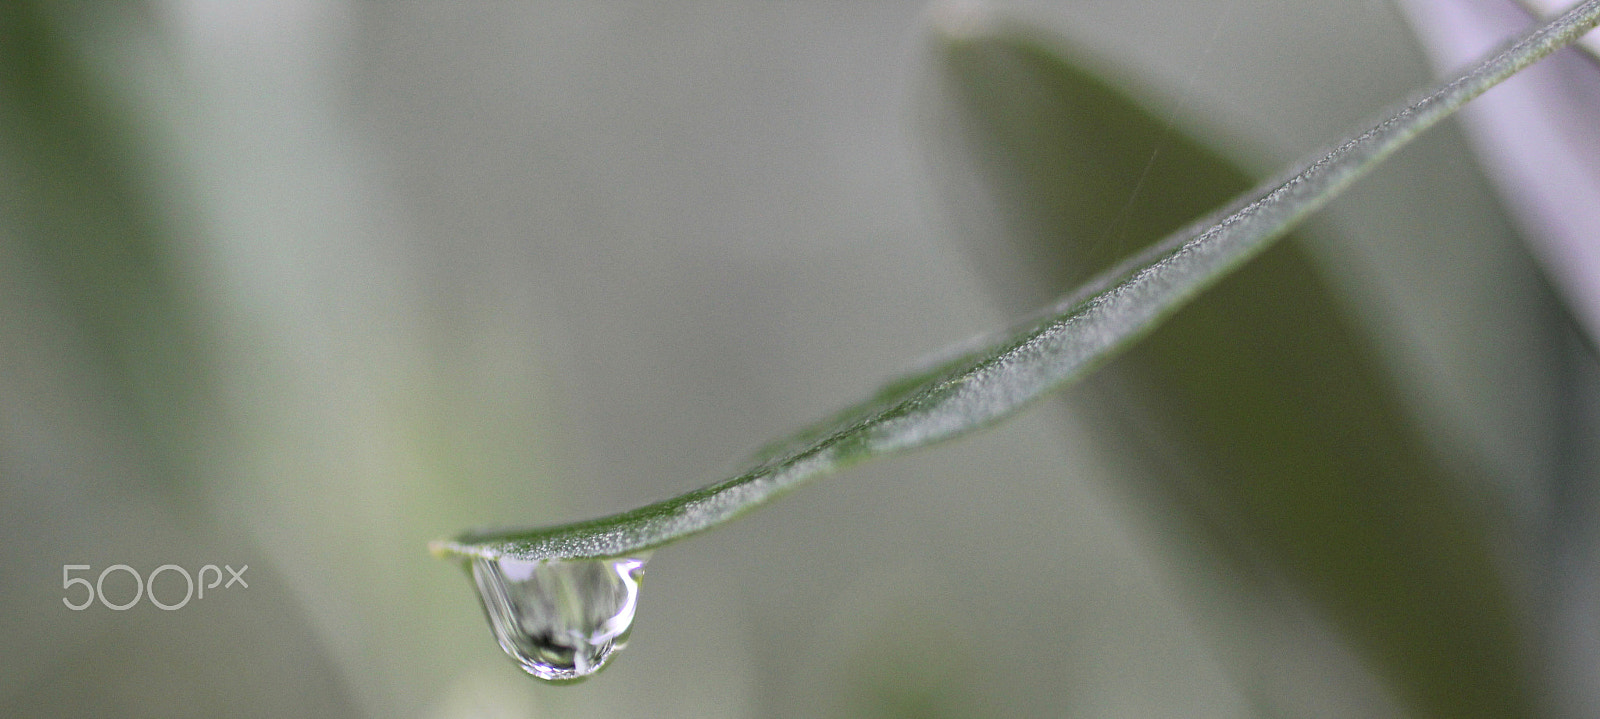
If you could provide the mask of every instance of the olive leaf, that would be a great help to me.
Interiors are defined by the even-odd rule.
[[[508,557],[523,560],[601,558],[639,553],[715,527],[804,482],[866,459],[925,446],[985,427],[1096,368],[1145,335],[1197,295],[1253,257],[1403,145],[1497,83],[1583,34],[1600,22],[1600,0],[1590,0],[1489,57],[1459,77],[1425,93],[1367,129],[1309,157],[1278,178],[1262,184],[1218,210],[1118,264],[993,341],[976,342],[947,352],[948,360],[890,382],[875,395],[772,446],[777,450],[735,477],[666,500],[607,517],[553,527],[472,531],[430,544],[435,555],[460,559]]]

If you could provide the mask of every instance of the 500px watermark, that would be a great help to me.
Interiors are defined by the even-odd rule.
[[[76,571],[92,572],[91,565],[63,565],[63,589],[71,595],[80,584],[85,595],[81,602],[74,603],[71,596],[62,596],[63,604],[71,610],[80,611],[87,609],[98,599],[101,605],[113,611],[128,610],[144,598],[160,609],[170,611],[182,608],[193,599],[204,599],[206,590],[219,588],[228,589],[238,585],[242,588],[249,588],[243,576],[249,565],[244,565],[235,571],[229,564],[221,568],[213,564],[206,564],[197,571],[198,580],[187,569],[175,564],[162,565],[149,572],[147,577],[141,576],[138,571],[125,564],[115,564],[102,569],[93,583],[85,576],[72,576]],[[132,597],[120,602],[109,600],[104,589],[107,576],[123,571],[134,579]],[[164,602],[156,597],[156,579],[163,575],[173,575],[167,584],[182,578],[185,586],[181,601]],[[227,582],[223,582],[223,568],[228,572]],[[118,600],[126,597],[119,591]],[[164,591],[169,599],[174,595]],[[206,584],[209,572],[211,582]]]

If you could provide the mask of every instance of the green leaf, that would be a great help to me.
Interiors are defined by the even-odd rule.
[[[1510,717],[1536,714],[1523,616],[1500,566],[1508,550],[1495,544],[1505,533],[1466,498],[1482,478],[1457,476],[1434,452],[1398,399],[1360,327],[1343,316],[1339,299],[1299,242],[1291,238],[1265,251],[1186,307],[1106,369],[1124,392],[1110,397],[1120,407],[1141,403],[1140,418],[1114,426],[1146,430],[1140,487],[1185,526],[1182,539],[1199,543],[1268,596],[1286,582],[1316,606],[1420,715],[1447,717]],[[947,37],[938,47],[961,144],[987,186],[958,188],[957,206],[974,191],[989,194],[1008,246],[973,247],[982,256],[1017,255],[994,284],[1014,297],[1022,287],[1067,288],[1110,263],[1107,246],[1148,245],[1200,211],[1251,185],[1244,172],[1057,54],[1051,42],[993,21],[985,29]]]
[[[950,363],[893,382],[877,395],[804,432],[800,441],[779,443],[787,449],[731,479],[657,503],[608,517],[546,528],[480,531],[432,543],[434,553],[460,559],[509,557],[526,560],[616,557],[645,551],[719,525],[804,482],[867,458],[895,453],[958,436],[1000,420],[1049,391],[1098,367],[1220,278],[1266,248],[1274,240],[1405,143],[1493,85],[1568,42],[1600,21],[1600,0],[1590,0],[1573,11],[1330,150],[1315,153],[1281,179],[1265,183],[1204,220],[1190,225],[1103,275],[998,340],[973,351],[953,351]]]

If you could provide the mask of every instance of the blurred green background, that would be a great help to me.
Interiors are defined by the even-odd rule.
[[[922,354],[1003,324],[1016,312],[982,284],[1007,264],[973,247],[975,221],[941,184],[964,176],[925,3],[389,4],[306,0],[280,3],[15,3],[0,11],[0,601],[0,714],[15,716],[752,716],[1251,717],[1291,696],[1313,716],[1382,716],[1394,711],[1383,687],[1333,638],[1227,605],[1228,578],[1172,540],[1167,519],[1126,489],[1132,450],[1089,430],[1092,387],[968,440],[855,468],[720,530],[658,552],[648,568],[632,645],[601,676],[574,687],[546,687],[523,675],[496,648],[462,572],[427,555],[426,542],[473,525],[553,523],[619,511],[720,479],[754,448],[859,397]],[[1442,456],[1496,478],[1461,491],[1503,521],[1506,573],[1533,587],[1547,569],[1536,563],[1564,431],[1557,401],[1571,392],[1549,299],[1452,124],[1421,139],[1311,222],[1304,244],[1371,344],[1402,405]],[[1400,14],[1387,2],[1081,2],[1004,4],[1160,116],[1256,173],[1272,171],[1430,81],[1431,72]],[[172,610],[62,607],[61,566],[128,564],[143,574],[165,563],[249,565],[249,583]]]

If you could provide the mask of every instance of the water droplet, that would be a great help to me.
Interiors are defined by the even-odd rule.
[[[508,558],[491,559],[477,558],[471,568],[490,626],[500,646],[530,674],[548,681],[571,681],[585,678],[603,667],[615,651],[625,646],[635,613],[644,558],[567,561],[525,561]]]

